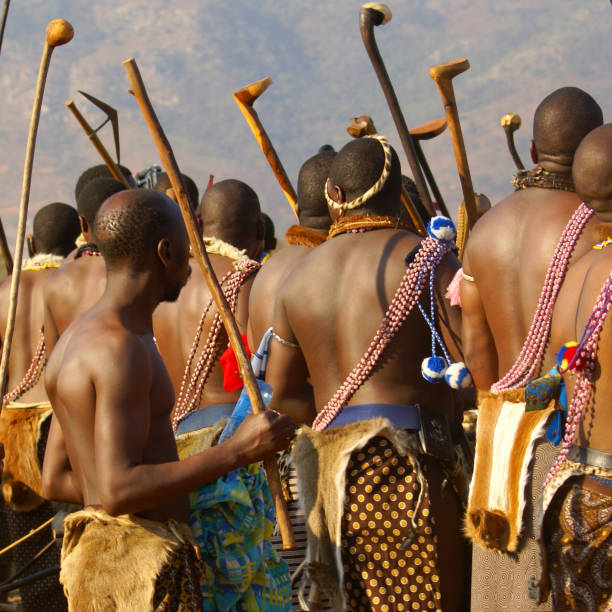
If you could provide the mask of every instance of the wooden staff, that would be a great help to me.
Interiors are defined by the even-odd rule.
[[[506,137],[507,145],[513,160],[516,166],[519,170],[524,170],[525,167],[517,151],[514,140],[514,132],[521,127],[521,118],[518,114],[512,113],[508,113],[503,115],[500,121],[500,125],[504,130]]]
[[[68,108],[81,126],[93,145],[100,155],[114,179],[122,183],[128,190],[130,187],[128,181],[110,155],[98,136],[95,130],[91,127],[87,121],[77,108],[73,100],[69,99],[65,103]]]
[[[459,59],[434,66],[429,69],[429,73],[437,86],[445,109],[451,136],[466,209],[469,229],[471,229],[478,219],[477,208],[461,127],[457,109],[452,79],[459,74],[469,69],[470,65],[468,59]]]
[[[273,81],[267,77],[248,85],[242,89],[233,93],[233,96],[269,163],[297,219],[298,218],[297,205],[297,196],[288,176],[253,106],[255,101],[269,86]]]
[[[52,53],[54,48],[67,43],[72,39],[74,32],[72,25],[64,19],[57,19],[52,21],[47,25],[45,42],[40,64],[31,119],[29,128],[25,160],[16,242],[14,254],[15,258],[10,290],[9,309],[0,365],[0,399],[6,394],[8,378],[8,361],[14,329],[24,242],[34,154],[36,138],[45,84]]]
[[[163,165],[167,173],[176,196],[187,230],[193,254],[199,265],[221,316],[231,344],[237,359],[239,367],[254,413],[258,413],[266,410],[235,320],[212,268],[186,191],[184,187],[179,169],[170,145],[156,115],[147,93],[135,60],[131,58],[123,62],[131,87],[130,93],[134,95],[155,142]],[[295,548],[295,542],[283,496],[276,458],[272,457],[264,461],[271,493],[274,500],[279,528],[283,543],[283,549],[288,550]]]
[[[8,13],[10,2],[10,0],[5,0],[4,2],[1,20],[0,25],[0,52],[1,50],[4,34]]]
[[[13,262],[11,253],[9,248],[7,239],[3,224],[0,218],[0,255],[4,262],[7,271],[7,275],[11,275],[13,270]]]
[[[365,47],[379,81],[400,137],[401,143],[409,163],[419,195],[424,206],[432,217],[436,215],[417,155],[413,141],[411,137],[393,87],[380,53],[374,35],[374,26],[382,25],[390,21],[392,16],[389,7],[381,3],[365,3],[360,10],[360,30]]]
[[[420,235],[426,237],[427,233],[426,225],[414,203],[402,183],[400,196],[403,205],[410,217],[416,231]],[[370,116],[366,115],[359,115],[361,116],[351,118],[350,124],[346,127],[348,134],[355,138],[360,138],[366,135],[372,135],[378,133]]]

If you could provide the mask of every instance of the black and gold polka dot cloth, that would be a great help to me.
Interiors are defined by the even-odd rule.
[[[420,485],[412,467],[406,458],[399,456],[386,438],[378,436],[371,439],[363,449],[352,454],[346,473],[347,482],[343,523],[343,551],[344,583],[348,609],[358,612],[378,612],[424,610],[441,610],[440,578],[437,563],[435,523],[431,514],[428,492],[424,490],[417,512],[417,530],[413,529],[412,522],[420,491]]]

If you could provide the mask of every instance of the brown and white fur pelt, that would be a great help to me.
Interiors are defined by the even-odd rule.
[[[157,578],[176,550],[185,542],[195,546],[188,527],[172,521],[167,525],[136,517],[125,515],[113,517],[100,510],[87,508],[67,516],[64,523],[65,532],[62,551],[60,580],[69,603],[69,612],[113,610],[117,612],[130,612],[152,610]]]
[[[5,405],[0,416],[0,440],[4,445],[5,450],[4,471],[2,475],[2,493],[5,501],[14,511],[25,512],[35,509],[44,501],[41,496],[42,492],[42,480],[41,467],[38,456],[38,445],[44,423],[51,417],[52,409],[48,402],[32,404],[24,404],[12,402]]]
[[[465,531],[475,544],[487,549],[513,553],[518,551],[524,522],[523,518],[536,441],[543,436],[554,407],[554,401],[545,409],[525,412],[524,388],[499,393],[479,392],[474,473],[471,482],[465,524]]]
[[[365,447],[370,439],[376,436],[384,436],[390,441],[398,454],[407,457],[423,489],[425,481],[416,457],[421,451],[417,436],[405,430],[395,428],[383,417],[317,432],[303,426],[295,442],[292,459],[297,471],[300,499],[303,503],[307,526],[308,550],[306,556],[307,571],[312,585],[329,598],[334,610],[343,611],[346,607],[343,584],[342,543],[341,529],[344,510],[346,471],[352,453]]]

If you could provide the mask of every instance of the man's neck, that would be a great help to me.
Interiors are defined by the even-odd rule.
[[[100,302],[113,309],[119,311],[119,315],[125,327],[137,334],[152,332],[152,314],[160,301],[159,291],[152,279],[150,272],[130,273],[126,270],[108,271],[106,288]]]
[[[571,165],[569,166],[549,160],[539,160],[538,165],[548,172],[559,174],[564,174],[571,175]]]

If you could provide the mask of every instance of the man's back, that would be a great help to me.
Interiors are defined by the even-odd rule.
[[[211,298],[207,285],[200,271],[196,268],[175,303],[160,303],[154,314],[153,322],[156,341],[167,368],[177,399],[183,379],[187,362],[193,347],[195,335],[198,330],[203,312]],[[235,402],[240,392],[227,393],[223,388],[223,374],[216,358],[202,393],[198,407]],[[235,316],[241,333],[245,334],[247,326],[249,294],[254,279],[251,275],[239,289],[236,305]],[[219,282],[228,275],[236,272],[232,259],[212,253],[209,258]],[[214,318],[218,311],[214,302],[208,311],[200,333],[200,343],[196,358],[200,355],[202,349],[210,333]],[[217,343],[219,356],[228,346],[227,335],[222,325]],[[191,374],[196,366],[195,359],[191,366]],[[227,282],[222,286],[227,289]]]
[[[494,380],[489,380],[489,386],[508,371],[518,356],[529,329],[555,248],[567,223],[580,204],[579,198],[573,192],[536,188],[528,188],[514,193],[495,206],[480,219],[469,239],[464,260],[464,271],[474,279],[490,331],[494,339],[498,362]],[[588,223],[573,251],[572,260],[576,260],[590,249],[592,221]],[[464,289],[469,292],[471,283],[464,280]],[[550,365],[551,355],[544,362],[544,368]],[[465,310],[470,309],[468,300]]]
[[[360,359],[372,340],[406,271],[405,258],[421,241],[410,232],[384,229],[357,234],[346,234],[335,237],[309,254],[293,269],[282,291],[278,308],[283,310],[304,354],[315,392],[315,404],[318,412],[328,402]],[[421,377],[421,362],[431,351],[431,334],[416,306],[384,354],[381,364],[350,400],[350,404],[376,403],[405,404],[419,403],[437,407],[448,406],[451,392],[447,385],[431,385]],[[455,258],[451,256],[445,258],[436,276],[436,291],[450,281],[458,265]],[[458,312],[448,307],[445,318],[458,331]],[[449,341],[448,329],[442,324],[442,335]],[[451,351],[457,356],[457,345],[448,344]],[[286,331],[278,328],[274,330],[281,336]]]
[[[68,262],[52,275],[45,284],[44,292],[45,312],[45,338],[49,353],[59,337],[79,314],[85,311],[96,303],[103,293],[106,282],[106,270],[102,256],[83,255],[78,259]]]
[[[266,331],[273,323],[276,299],[287,275],[296,263],[311,251],[310,247],[294,244],[296,245],[287,245],[272,255],[258,273],[253,284],[249,300],[249,344],[252,350],[256,350]]]
[[[43,290],[46,279],[55,271],[52,267],[42,270],[23,270],[20,276],[19,291],[14,332],[9,360],[9,375],[7,388],[9,392],[15,389],[23,379],[30,366],[34,353],[39,342],[44,320],[44,309]],[[0,286],[0,336],[4,337],[8,308],[11,278],[9,277]],[[29,402],[41,402],[47,400],[42,376],[34,386],[20,397],[20,401]]]

